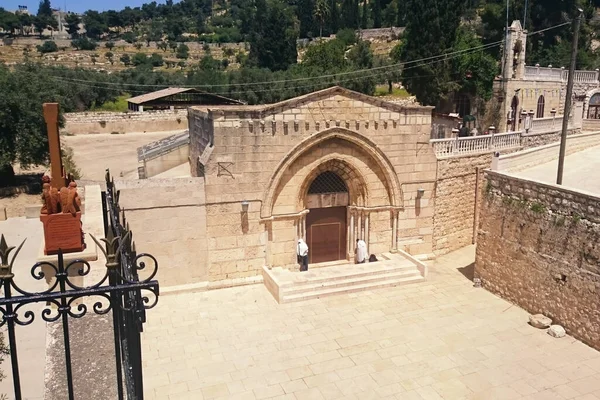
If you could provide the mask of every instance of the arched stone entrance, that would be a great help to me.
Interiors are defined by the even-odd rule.
[[[267,254],[269,265],[289,265],[295,261],[295,240],[300,237],[304,238],[310,246],[311,263],[353,258],[355,241],[359,238],[364,238],[370,252],[377,254],[396,250],[398,218],[403,199],[397,175],[389,160],[369,139],[355,132],[340,128],[336,128],[310,136],[299,143],[278,165],[266,190],[260,217],[268,224],[271,235],[268,243]],[[324,187],[324,182],[336,182],[330,188]],[[334,241],[322,240],[334,236]]]

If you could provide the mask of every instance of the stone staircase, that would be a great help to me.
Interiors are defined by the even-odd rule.
[[[324,297],[337,294],[357,292],[387,287],[391,287],[420,282],[426,280],[426,265],[406,254],[395,254],[385,253],[379,257],[379,262],[360,264],[353,264],[347,263],[319,268],[311,268],[306,272],[297,272],[278,267],[273,268],[263,267],[263,276],[265,285],[279,303],[286,303]]]

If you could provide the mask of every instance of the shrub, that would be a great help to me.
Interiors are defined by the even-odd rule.
[[[97,47],[97,43],[87,38],[78,38],[80,39],[76,39],[71,42],[72,46],[78,50],[90,50],[88,51],[95,50]]]
[[[347,46],[352,45],[356,43],[358,39],[355,31],[352,29],[347,28],[347,29],[340,29],[336,35],[336,39],[340,40],[342,42]]]
[[[65,172],[72,175],[74,179],[81,179],[82,175],[80,169],[76,165],[74,158],[74,154],[73,149],[67,146],[63,146],[61,150],[61,154],[62,162]]]
[[[180,59],[187,59],[189,56],[189,47],[183,43],[178,46],[176,54],[176,57]]]
[[[125,54],[120,57],[120,61],[125,65],[128,66],[131,64],[131,59],[129,55],[127,54]]]
[[[136,66],[142,65],[147,63],[148,61],[148,59],[145,53],[137,53],[133,56],[132,63],[135,67]]]
[[[105,45],[105,47],[109,49],[110,50],[111,50],[115,47],[115,43],[111,41],[108,41]]]
[[[159,67],[165,64],[162,56],[161,55],[157,53],[153,53],[150,58],[150,62],[153,67]]]
[[[38,45],[36,50],[42,54],[56,52],[58,51],[58,47],[54,41],[45,41],[42,45]]]

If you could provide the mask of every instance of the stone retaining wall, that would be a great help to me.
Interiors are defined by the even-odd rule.
[[[592,132],[600,131],[600,120],[588,119],[584,119],[582,129],[584,132],[589,131],[594,131]]]
[[[151,111],[139,112],[126,112],[122,113],[112,112],[97,112],[65,113],[65,125],[63,132],[67,134],[77,135],[82,134],[112,133],[139,132],[153,132],[183,130],[187,128],[187,109],[180,110]]]
[[[554,323],[563,325],[569,334],[600,350],[600,311],[598,307],[598,296],[600,292],[600,198],[588,193],[571,190],[558,186],[514,177],[499,172],[487,171],[478,235],[475,274],[480,279],[486,289],[522,307],[532,314],[541,313],[553,319]]]

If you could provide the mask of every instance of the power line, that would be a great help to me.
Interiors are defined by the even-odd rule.
[[[337,78],[358,73],[364,74],[353,79],[365,79],[364,72],[381,71],[380,74],[388,73],[387,69],[403,64],[398,64],[352,71],[342,72],[334,74],[321,75],[312,77],[307,77],[274,81],[233,83],[213,85],[185,85],[186,87],[195,88],[240,87],[267,85],[315,80],[321,80],[329,78]],[[406,62],[412,64],[424,60],[430,60],[430,62],[409,66],[404,68],[405,71],[410,69],[422,67],[455,58],[463,54],[468,54],[494,47],[500,45],[502,41],[453,52],[420,60]],[[155,88],[168,86],[168,84],[144,84],[111,82],[102,82],[103,84],[116,86],[143,87],[153,87]],[[62,77],[58,77],[75,84],[80,83],[91,83],[96,84],[99,82],[80,79]],[[219,94],[218,92],[210,92],[212,93]],[[233,92],[224,92],[227,93],[235,93]]]
[[[427,61],[438,60],[434,62],[444,61],[465,53],[474,52],[487,49],[493,47],[498,46],[504,41],[498,41],[487,44],[444,54],[406,62],[384,66],[363,69],[332,74],[321,75],[312,77],[306,77],[290,79],[270,81],[238,83],[237,86],[252,86],[269,85],[281,83],[305,81],[308,80],[317,80],[327,78],[334,78],[345,75],[360,74],[367,72],[379,70],[385,70],[400,67],[408,64],[412,64]],[[205,88],[228,87],[232,84],[217,84],[215,85],[186,85],[186,87],[193,88]],[[155,84],[127,84],[138,87],[162,87],[165,85]],[[76,79],[72,79],[73,82],[82,82],[86,83],[91,81]],[[431,64],[424,64],[405,68],[405,70]],[[120,83],[110,82],[111,85],[123,85]]]

